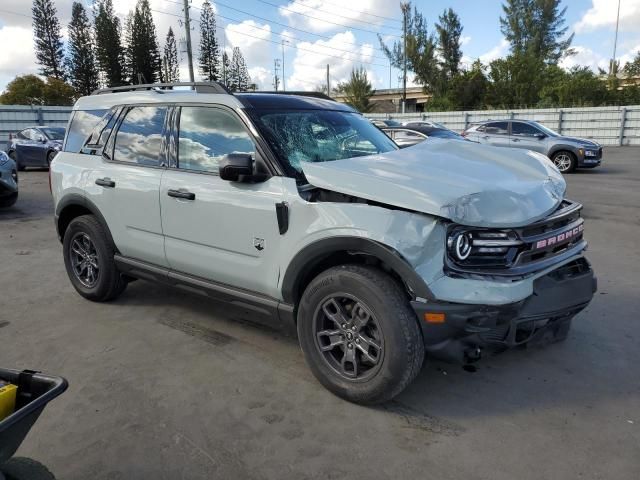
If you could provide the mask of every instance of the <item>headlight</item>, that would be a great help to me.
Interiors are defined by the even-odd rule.
[[[590,157],[594,157],[598,154],[597,153],[596,151],[589,150],[585,150],[585,156]]]
[[[0,150],[0,165],[4,165],[9,162],[9,158],[5,152],[1,152]]]
[[[458,226],[449,230],[447,238],[447,252],[450,259],[456,264],[462,267],[507,267],[523,244],[522,241],[514,231],[507,230],[477,229]]]

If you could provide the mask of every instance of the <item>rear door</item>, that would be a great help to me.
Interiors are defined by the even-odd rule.
[[[504,147],[509,147],[509,126],[507,121],[497,121],[495,122],[489,122],[484,125],[484,131],[478,133],[478,141],[483,144]]]
[[[161,180],[166,164],[166,148],[165,123],[169,107],[160,105],[129,106],[122,110],[114,130],[104,150],[102,160],[88,175],[86,186],[86,195],[98,208],[106,220],[117,248],[125,256],[145,261],[160,266],[167,266],[165,254],[160,215],[159,194]]]
[[[539,129],[532,125],[525,122],[516,121],[512,121],[511,125],[510,146],[514,148],[518,148],[531,150],[546,154],[546,144],[544,140],[545,136],[540,136],[542,133]]]
[[[259,164],[261,156],[247,128],[234,111],[221,106],[183,106],[177,114],[175,125],[179,130],[177,134],[177,149],[174,168],[168,169],[163,177],[160,192],[160,201],[166,253],[169,265],[175,271],[276,297],[279,271],[278,256],[280,236],[276,214],[276,205],[284,200],[282,177],[275,176],[258,183],[231,182],[220,178],[218,174],[218,163],[224,155],[232,153],[250,153]]]

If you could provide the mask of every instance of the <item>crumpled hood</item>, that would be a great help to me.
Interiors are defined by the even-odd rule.
[[[520,149],[500,148],[459,141],[434,139],[408,148],[387,153],[321,163],[301,163],[304,173],[309,183],[321,188],[411,210],[444,217],[463,225],[498,228],[523,226],[543,218],[556,209],[564,196],[566,185],[562,176],[549,160],[541,154]]]

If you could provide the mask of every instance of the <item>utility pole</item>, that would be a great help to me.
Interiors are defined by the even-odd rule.
[[[326,81],[327,91],[327,95],[330,96],[331,89],[330,88],[330,68],[329,64],[327,64],[326,69]]]
[[[402,105],[402,113],[405,113],[406,105],[406,94],[407,72],[407,19],[410,7],[410,3],[406,2],[400,4],[403,15],[403,82]]]
[[[192,48],[190,30],[189,0],[184,0],[184,7],[186,38],[186,42],[188,61],[189,74],[190,82],[194,82],[193,58],[192,57]]]
[[[289,43],[284,39],[281,40],[282,50],[282,90],[286,92],[285,81],[285,59],[284,48],[285,42]]]
[[[273,83],[275,91],[276,91],[277,93],[280,80],[278,76],[279,64],[280,60],[278,59],[274,59],[274,83]]]
[[[620,6],[620,0],[618,0],[617,14],[615,34],[614,41],[613,55],[612,59],[610,63],[610,73],[609,71],[610,76],[614,75],[614,71],[616,60],[617,41],[618,37],[619,20]]]

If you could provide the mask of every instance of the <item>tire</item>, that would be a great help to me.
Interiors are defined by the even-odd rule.
[[[372,405],[389,401],[405,389],[420,371],[424,358],[424,344],[417,320],[402,289],[392,278],[376,268],[358,265],[342,265],[328,270],[318,275],[305,289],[298,308],[297,325],[299,340],[307,363],[315,376],[323,386],[339,397],[355,403]],[[333,328],[335,334],[328,335]]]
[[[16,202],[18,198],[18,192],[16,192],[8,196],[0,197],[0,208],[5,208],[13,206]]]
[[[5,476],[6,480],[55,480],[54,475],[42,464],[32,459],[21,457],[16,457],[10,459],[2,465],[1,471]]]
[[[55,157],[56,156],[56,152],[55,151],[51,151],[47,153],[46,163],[47,161],[47,168],[50,168],[51,163]]]
[[[114,260],[115,247],[110,240],[104,228],[93,215],[84,215],[73,219],[65,231],[63,243],[63,250],[65,266],[72,284],[79,294],[92,301],[101,302],[112,300],[117,297],[125,290],[127,283],[116,267]]]
[[[15,151],[10,151],[8,155],[15,163],[18,171],[24,171],[25,169],[25,167],[21,165],[16,156]]]
[[[575,170],[577,162],[576,156],[572,152],[566,151],[558,151],[553,154],[551,158],[552,162],[556,165],[560,172],[564,174],[573,172]]]

